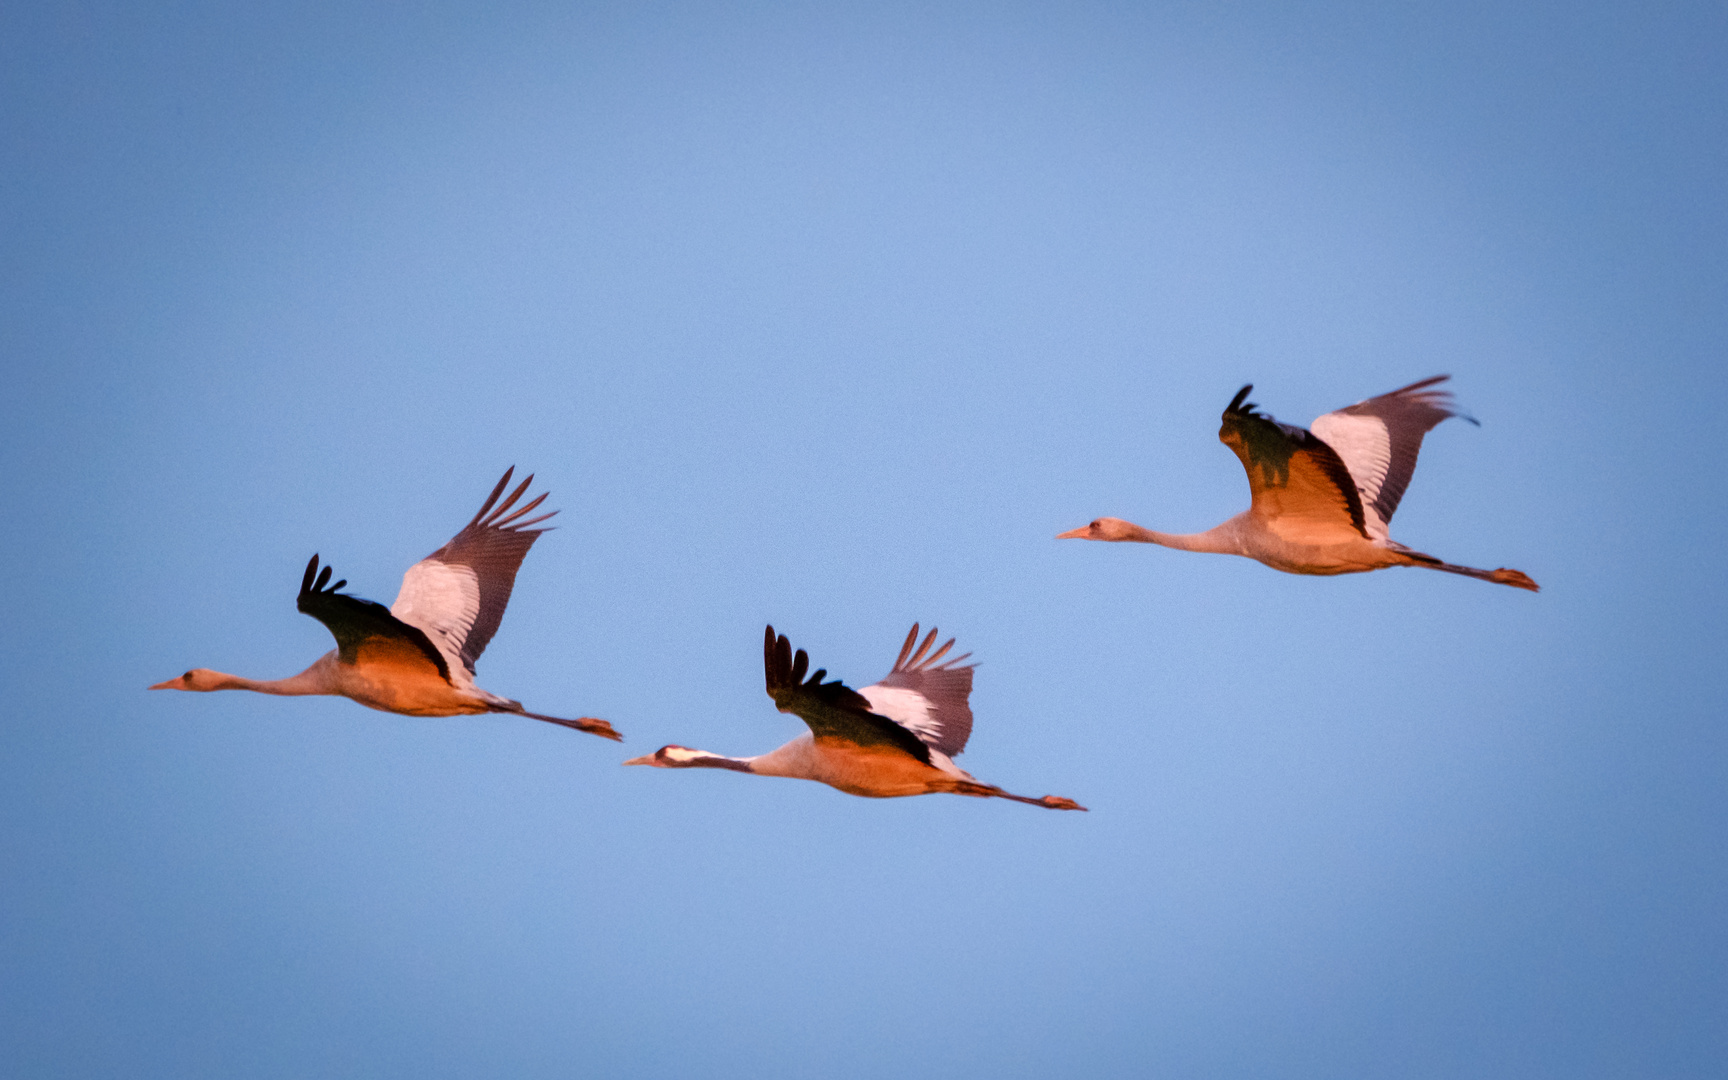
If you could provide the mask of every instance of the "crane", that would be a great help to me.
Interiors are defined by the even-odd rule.
[[[1442,374],[1326,414],[1307,429],[1280,423],[1246,400],[1253,384],[1242,387],[1224,412],[1219,437],[1242,460],[1252,493],[1251,507],[1206,532],[1169,535],[1109,516],[1060,534],[1056,538],[1149,543],[1182,550],[1243,555],[1278,570],[1296,574],[1329,575],[1369,571],[1394,566],[1416,566],[1485,580],[1535,592],[1540,587],[1522,571],[1504,568],[1488,570],[1452,564],[1391,540],[1387,528],[1410,480],[1425,432],[1453,415],[1477,423],[1454,406],[1450,391],[1435,388],[1450,377]]]
[[[532,474],[499,502],[514,473],[510,467],[472,520],[445,545],[408,569],[395,602],[391,607],[341,592],[346,580],[329,583],[334,571],[314,554],[305,568],[296,609],[321,621],[330,631],[338,645],[298,675],[279,680],[255,680],[198,667],[148,688],[202,692],[237,689],[277,695],[340,695],[376,710],[415,716],[441,716],[494,713],[518,715],[621,741],[621,737],[607,721],[589,717],[566,719],[527,711],[520,703],[486,691],[474,684],[475,664],[499,626],[524,556],[544,529],[531,528],[556,514],[556,510],[528,518],[548,496],[544,493],[512,511],[533,480]]]
[[[975,665],[961,664],[970,654],[943,660],[955,643],[953,639],[931,652],[939,631],[933,628],[919,645],[920,625],[914,624],[890,673],[878,683],[854,691],[839,680],[824,683],[825,669],[808,674],[809,657],[768,625],[764,636],[766,690],[779,710],[799,716],[811,730],[771,752],[753,757],[728,757],[673,744],[623,763],[668,768],[718,768],[757,775],[815,780],[857,796],[884,798],[941,793],[1004,799],[1052,809],[1085,810],[1072,799],[1057,796],[1025,797],[979,782],[952,762],[969,740],[973,719],[968,703]]]

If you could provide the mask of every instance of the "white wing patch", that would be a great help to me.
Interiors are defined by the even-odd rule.
[[[1363,507],[1365,530],[1371,539],[1384,540],[1388,538],[1388,522],[1381,517],[1377,504],[1391,461],[1392,451],[1391,434],[1385,422],[1377,416],[1334,412],[1315,419],[1311,431],[1333,449],[1345,465],[1357,489]]]
[[[862,688],[857,692],[869,702],[872,712],[892,720],[927,744],[940,737],[940,729],[932,713],[931,703],[923,695],[909,689],[873,684]]]
[[[1363,506],[1365,531],[1373,540],[1388,541],[1387,528],[1411,480],[1425,433],[1449,417],[1460,416],[1473,424],[1477,421],[1456,409],[1450,391],[1439,387],[1450,378],[1441,374],[1324,415],[1315,421],[1311,430],[1339,455],[1357,488]]]
[[[462,660],[462,647],[480,609],[480,589],[477,574],[469,566],[448,564],[427,558],[414,565],[405,573],[402,586],[390,613],[398,619],[422,630],[445,657],[453,685],[472,684],[472,669]]]
[[[973,776],[960,768],[945,754],[931,747],[929,751],[932,765],[942,771],[961,779],[970,780],[976,780]]]

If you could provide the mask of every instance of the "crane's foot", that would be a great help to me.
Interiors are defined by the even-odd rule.
[[[1489,578],[1495,582],[1539,593],[1540,587],[1529,576],[1520,571],[1506,568],[1500,568],[1490,572]]]
[[[1070,798],[1048,795],[1034,801],[1039,805],[1053,809],[1064,810],[1087,811],[1086,807],[1082,806]]]
[[[606,720],[590,717],[570,719],[529,712],[519,708],[513,709],[498,708],[493,711],[523,716],[595,735],[615,741],[622,741],[623,737]]]
[[[581,731],[614,741],[623,742],[623,736],[608,722],[601,719],[589,717],[583,717],[566,722],[568,726]]]
[[[973,781],[963,781],[956,783],[950,790],[957,794],[983,798],[999,798],[1051,809],[1084,811],[1087,809],[1071,799],[1048,795],[1041,798],[1034,798],[1013,794],[993,785],[984,784]]]

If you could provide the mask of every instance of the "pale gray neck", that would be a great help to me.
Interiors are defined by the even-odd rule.
[[[328,695],[338,693],[329,666],[321,659],[303,672],[287,678],[274,680],[256,680],[224,673],[218,673],[220,680],[215,689],[235,689],[284,696]]]
[[[1230,522],[1226,522],[1207,531],[1193,534],[1170,534],[1141,528],[1135,540],[1186,551],[1221,553],[1237,553],[1240,549]]]
[[[773,751],[750,759],[750,771],[758,775],[800,778],[815,778],[821,772],[812,733],[805,732]]]

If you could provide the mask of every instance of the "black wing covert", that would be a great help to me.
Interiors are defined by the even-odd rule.
[[[840,681],[823,682],[827,670],[819,669],[805,678],[809,668],[808,654],[800,648],[794,653],[787,637],[778,635],[770,624],[765,631],[764,650],[766,691],[781,711],[793,713],[805,721],[815,738],[838,739],[861,746],[894,746],[925,764],[931,764],[929,750],[918,737],[890,719],[871,712],[869,701]]]
[[[1253,386],[1242,386],[1223,413],[1219,437],[1240,458],[1248,477],[1256,509],[1272,517],[1284,516],[1329,518],[1335,513],[1340,524],[1347,515],[1349,526],[1366,538],[1367,534],[1362,500],[1350,472],[1334,449],[1307,429],[1279,422],[1246,400]]]
[[[396,618],[382,604],[336,591],[348,584],[343,579],[329,585],[334,569],[326,564],[320,571],[318,554],[314,554],[307,565],[296,604],[298,610],[315,618],[327,627],[337,642],[339,656],[343,663],[354,664],[363,645],[377,639],[405,642],[422,652],[429,663],[435,665],[440,675],[448,681],[449,671],[446,661],[422,630]]]

